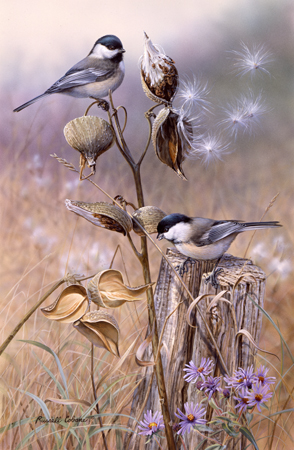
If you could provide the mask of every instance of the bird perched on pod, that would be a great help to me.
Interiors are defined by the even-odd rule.
[[[108,95],[109,90],[114,91],[120,86],[123,80],[125,71],[123,59],[123,54],[125,51],[119,38],[113,35],[105,35],[97,40],[90,52],[87,56],[67,71],[65,75],[58,80],[48,89],[42,94],[23,104],[13,111],[18,112],[29,106],[39,100],[53,94],[58,93],[80,98],[92,98],[100,101],[100,105],[103,109],[108,110],[110,105],[104,100],[100,100]]]

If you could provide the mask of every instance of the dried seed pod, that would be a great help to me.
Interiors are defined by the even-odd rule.
[[[65,138],[71,147],[80,152],[84,163],[86,162],[89,168],[90,166],[95,173],[96,162],[97,158],[111,147],[114,142],[114,134],[112,128],[107,121],[99,117],[93,116],[85,116],[74,119],[64,127],[64,134]]]
[[[140,300],[142,300],[142,296],[152,284],[132,288],[126,285],[125,284],[121,272],[113,269],[107,269],[107,270],[100,272],[92,278],[92,280],[88,283],[87,290],[89,298],[95,303],[104,308],[115,308],[119,307],[125,303]]]
[[[64,289],[57,299],[49,306],[41,309],[42,313],[49,319],[58,321],[64,323],[72,323],[81,318],[86,312],[89,307],[90,303],[89,299],[88,299],[86,290],[83,286],[79,285],[71,285]]]
[[[138,209],[134,211],[132,215],[145,229],[149,234],[156,233],[158,223],[167,215],[163,211],[156,207],[152,206],[146,206]],[[138,235],[143,236],[144,234],[140,227],[133,220],[133,229]]]
[[[116,356],[119,356],[118,342],[119,340],[119,327],[114,317],[104,311],[99,310],[93,311],[86,314],[79,320],[72,325],[80,332],[94,345],[98,347],[104,348]]]
[[[156,46],[152,42],[145,32],[144,52],[141,60],[141,80],[143,89],[148,98],[158,103],[171,103],[176,93],[178,84],[178,73],[173,60],[169,57],[161,50]]]
[[[132,221],[128,214],[122,209],[115,205],[104,202],[88,203],[83,202],[79,201],[74,201],[66,199],[65,202],[66,207],[71,211],[83,217],[95,225],[104,228],[114,231],[122,233],[126,235],[127,232],[131,231],[132,227]]]
[[[181,178],[186,180],[182,167],[183,162],[191,150],[193,145],[193,129],[190,121],[183,115],[178,114],[169,107],[164,107],[158,114],[152,125],[152,141],[156,154],[160,160],[162,162],[172,168]]]

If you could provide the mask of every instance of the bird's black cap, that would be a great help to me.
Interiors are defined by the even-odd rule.
[[[174,213],[164,217],[159,223],[157,227],[157,230],[159,234],[165,232],[166,228],[170,229],[170,228],[178,223],[182,222],[187,223],[191,221],[191,218],[185,215],[178,213]]]
[[[105,35],[100,38],[95,42],[94,47],[98,44],[105,45],[103,46],[109,47],[113,47],[113,49],[123,49],[123,47],[122,43],[118,37],[114,35]]]

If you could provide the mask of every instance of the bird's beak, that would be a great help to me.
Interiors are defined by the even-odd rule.
[[[164,238],[164,234],[162,233],[158,233],[157,238],[159,240],[165,239]]]
[[[125,53],[127,51],[125,49],[121,49],[120,51],[121,53]]]

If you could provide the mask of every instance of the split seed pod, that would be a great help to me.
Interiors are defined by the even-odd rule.
[[[163,211],[156,207],[152,206],[146,206],[138,209],[134,211],[132,215],[145,229],[149,234],[156,233],[158,223],[167,215]],[[140,227],[133,220],[133,229],[138,235],[143,236],[144,234]]]
[[[104,348],[116,356],[119,356],[118,342],[119,340],[119,327],[114,317],[104,311],[99,310],[97,311],[93,311],[86,314],[79,320],[72,325],[81,333],[94,345],[98,347]]]
[[[70,146],[81,153],[81,172],[80,177],[82,176],[82,172],[86,162],[89,168],[91,168],[93,173],[95,173],[96,167],[96,162],[97,158],[111,147],[114,142],[114,134],[112,128],[107,121],[99,117],[93,116],[83,116],[73,120],[66,125],[64,129],[64,136]]]
[[[152,141],[156,154],[160,161],[172,168],[176,172],[179,177],[186,180],[182,167],[182,164],[192,147],[193,131],[191,124],[186,118],[181,116],[168,107],[161,109],[153,123],[152,130]]]
[[[87,290],[89,299],[100,306],[106,308],[117,308],[127,302],[142,300],[142,296],[152,284],[132,288],[126,285],[125,284],[121,272],[117,270],[107,269],[107,270],[100,272],[92,278],[92,280],[88,283]]]
[[[72,323],[81,318],[85,314],[89,307],[90,303],[89,299],[88,299],[86,290],[83,286],[79,285],[71,285],[64,289],[57,299],[49,306],[41,309],[42,313],[49,319],[58,321],[62,323]]]
[[[152,42],[145,32],[144,52],[141,60],[141,80],[143,89],[148,98],[157,103],[171,103],[176,93],[178,82],[178,73],[173,60],[155,45]]]
[[[115,205],[104,202],[91,203],[87,203],[79,201],[73,201],[66,199],[65,202],[67,209],[83,217],[95,225],[104,228],[114,231],[122,233],[126,235],[127,232],[131,231],[132,227],[132,221],[128,214],[122,209]]]

